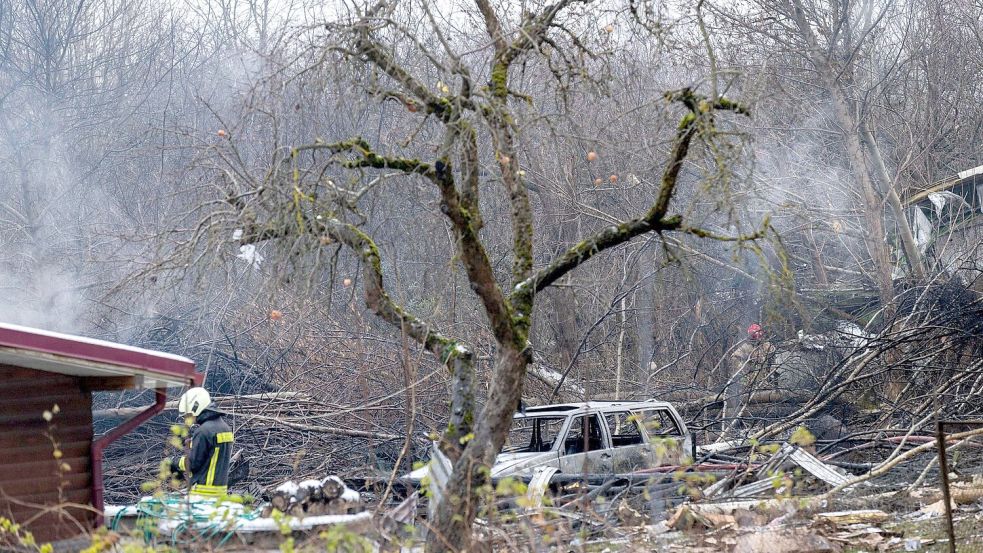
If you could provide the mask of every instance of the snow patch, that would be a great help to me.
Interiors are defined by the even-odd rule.
[[[257,269],[259,268],[264,259],[262,255],[257,251],[255,245],[251,244],[240,245],[240,252],[236,257],[248,263]]]
[[[67,334],[8,323],[4,323],[0,322],[0,330],[7,329],[17,332],[26,333],[58,339],[72,341],[77,343],[86,344],[118,350],[122,350],[140,353],[150,357],[166,359],[188,363],[195,363],[190,359],[183,356],[152,350],[145,349],[124,344],[75,335]]]
[[[287,481],[280,485],[275,488],[275,492],[282,493],[290,497],[295,497],[299,490],[299,485],[292,481]]]
[[[797,339],[801,349],[823,351],[826,345],[827,339],[825,336],[813,334],[806,334],[803,330],[799,330],[797,334]]]
[[[287,523],[292,530],[296,531],[309,530],[321,526],[348,524],[371,520],[372,513],[367,511],[362,513],[347,515],[327,515],[307,517],[300,519],[291,517],[287,519]],[[236,525],[235,532],[280,532],[280,525],[271,518],[258,518],[254,520],[245,520]]]
[[[332,482],[343,488],[347,488],[347,487],[343,480],[337,476],[333,475],[329,475],[320,482],[323,483]]]
[[[307,490],[315,489],[319,489],[321,486],[321,481],[313,479],[308,479],[310,480],[305,480],[300,482],[297,486],[300,489],[309,489]]]

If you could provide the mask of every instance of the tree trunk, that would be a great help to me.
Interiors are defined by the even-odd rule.
[[[521,396],[523,379],[530,360],[527,351],[518,351],[509,344],[500,344],[501,349],[496,360],[490,388],[485,406],[474,427],[474,437],[469,441],[454,465],[452,473],[444,491],[444,498],[438,505],[435,519],[428,534],[426,549],[429,553],[463,551],[468,550],[471,540],[471,528],[485,485],[490,483],[487,471],[481,469],[492,465],[497,454],[504,443]]]
[[[874,266],[874,275],[878,290],[881,304],[885,310],[885,319],[892,319],[894,310],[893,304],[894,294],[892,267],[883,221],[883,210],[882,203],[876,192],[864,157],[859,135],[859,126],[856,116],[844,94],[835,80],[831,67],[827,66],[822,73],[833,100],[836,119],[842,130],[847,154],[853,172],[861,184],[866,228],[863,235]]]
[[[474,363],[473,356],[469,353],[458,353],[446,362],[452,376],[451,402],[450,407],[451,412],[447,428],[443,435],[445,442],[444,450],[452,460],[456,460],[461,448],[461,441],[471,432],[474,418]]]
[[[822,50],[798,0],[793,0],[791,13],[808,49],[807,56],[818,73],[825,89],[830,94],[835,120],[841,129],[847,158],[853,173],[859,182],[863,199],[865,225],[864,240],[873,263],[874,280],[877,286],[881,304],[885,311],[885,319],[893,319],[894,307],[894,293],[891,261],[883,221],[883,208],[865,159],[860,137],[860,122],[852,102],[848,98],[839,80],[840,76],[850,72],[845,69],[841,70],[833,66],[831,57]]]
[[[558,365],[560,371],[564,370],[572,364],[577,355],[580,345],[579,331],[577,321],[577,299],[575,291],[570,285],[564,285],[550,290],[546,295],[549,299],[547,316],[550,320],[555,331]],[[571,396],[561,388],[558,395],[562,398]],[[570,282],[568,277],[566,284]]]
[[[652,390],[652,363],[655,353],[655,342],[654,338],[656,309],[655,308],[655,278],[646,279],[646,275],[655,270],[657,261],[655,246],[651,244],[643,244],[643,249],[640,255],[639,266],[637,273],[643,280],[639,285],[635,302],[637,327],[636,331],[638,360],[640,373],[639,377],[644,379],[644,390],[646,397],[650,397]]]
[[[864,125],[862,129],[864,141],[870,151],[873,163],[883,185],[882,191],[895,217],[899,230],[902,246],[912,275],[919,281],[925,281],[926,273],[922,259],[912,234],[911,228],[906,217],[898,195],[885,165],[879,149],[869,129]]]

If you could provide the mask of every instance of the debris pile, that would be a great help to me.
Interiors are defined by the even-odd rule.
[[[647,525],[649,538],[661,544],[701,551],[708,546],[735,552],[765,551],[780,552],[905,551],[946,550],[950,538],[946,530],[945,508],[940,487],[912,483],[920,471],[907,470],[909,478],[876,483],[868,479],[874,471],[862,470],[864,474],[852,475],[834,464],[830,455],[821,460],[807,448],[784,443],[769,456],[762,454],[760,447],[729,474],[705,487],[699,497],[670,510],[666,519]],[[955,542],[959,547],[983,545],[983,468],[976,456],[964,455],[960,460],[960,471],[949,473]],[[928,448],[933,442],[913,439],[919,446],[910,445],[909,452],[935,457]],[[739,450],[732,442],[713,449],[710,458]]]
[[[736,470],[703,490],[703,498],[726,497],[738,498],[781,495],[794,492],[798,495],[818,491],[823,488],[845,486],[852,477],[841,469],[825,463],[805,450],[795,445],[784,443],[766,462],[755,465],[749,465],[742,470]],[[801,472],[801,477],[791,478],[797,469]]]

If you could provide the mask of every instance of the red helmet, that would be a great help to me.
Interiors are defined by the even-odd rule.
[[[752,323],[747,329],[748,338],[752,340],[760,340],[764,338],[764,330],[760,325],[756,323]]]

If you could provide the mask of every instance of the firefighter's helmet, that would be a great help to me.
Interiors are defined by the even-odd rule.
[[[201,387],[193,387],[183,394],[179,401],[178,410],[181,415],[191,415],[196,417],[202,413],[211,403],[211,398],[209,392]]]

